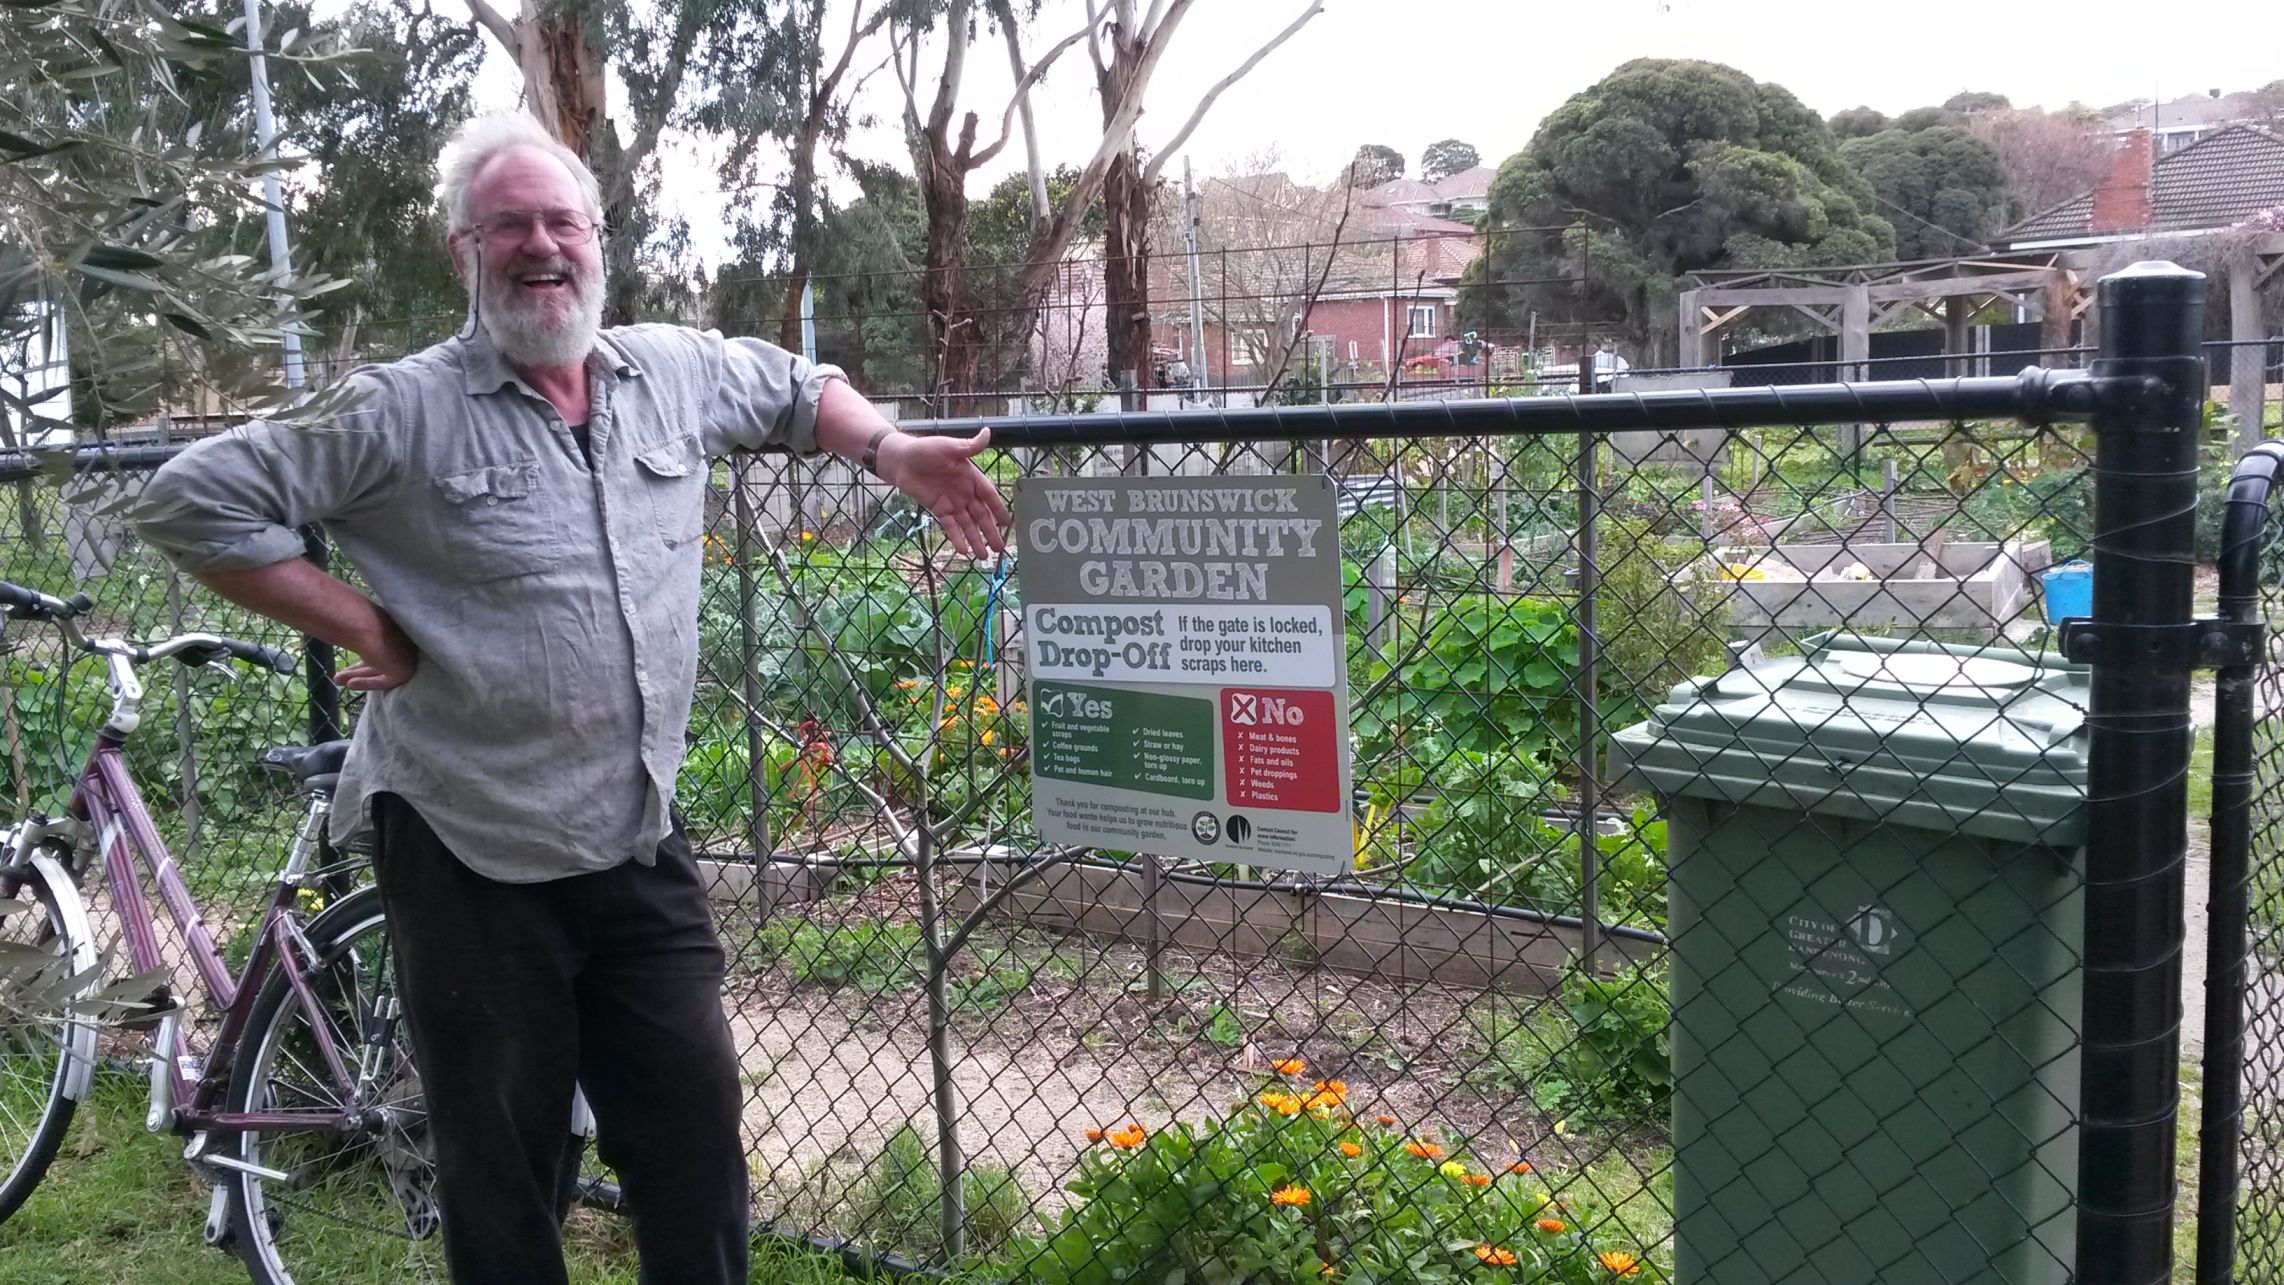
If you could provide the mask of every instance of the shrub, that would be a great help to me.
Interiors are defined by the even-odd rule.
[[[1050,1285],[1105,1285],[1118,1281],[1241,1281],[1264,1285],[1316,1285],[1329,1279],[1361,1285],[1419,1282],[1517,1281],[1601,1282],[1639,1270],[1634,1249],[1595,1243],[1599,1207],[1557,1199],[1527,1162],[1475,1156],[1462,1144],[1358,1123],[1346,1108],[1344,1084],[1286,1078],[1271,1080],[1227,1118],[1151,1129],[1132,1123],[1092,1132],[1071,1192],[1080,1199],[1050,1234],[1018,1241],[1002,1259],[1015,1280]]]
[[[946,1255],[941,1222],[942,1181],[940,1170],[920,1132],[909,1123],[899,1127],[846,1185],[833,1192],[822,1217],[857,1243],[898,1253],[918,1261],[939,1261]],[[987,1256],[1000,1250],[1030,1222],[1031,1198],[1008,1167],[971,1162],[960,1177],[968,1253]],[[812,1174],[809,1183],[812,1193],[834,1186],[831,1174]]]

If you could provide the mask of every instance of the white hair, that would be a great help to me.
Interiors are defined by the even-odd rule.
[[[450,232],[465,232],[473,226],[469,195],[474,182],[489,161],[502,152],[519,147],[537,148],[561,162],[577,184],[591,217],[600,222],[602,214],[599,183],[579,156],[547,132],[534,117],[518,110],[473,116],[461,125],[449,141],[439,162],[439,198]]]

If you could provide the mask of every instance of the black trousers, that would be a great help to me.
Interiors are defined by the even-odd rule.
[[[644,1285],[744,1285],[748,1277],[748,1180],[740,1131],[742,1098],[739,1069],[720,999],[725,962],[690,845],[677,822],[650,868],[631,861],[613,869],[537,884],[504,884],[477,875],[456,858],[405,800],[385,793],[374,798],[378,883],[398,957],[399,983],[430,1114],[447,1259],[455,1285],[558,1285],[566,1280],[560,1233],[578,1152],[568,1147],[575,1081],[584,1090],[596,1120],[598,1153],[618,1175],[632,1218]]]

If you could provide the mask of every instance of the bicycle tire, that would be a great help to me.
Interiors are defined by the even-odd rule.
[[[439,1224],[433,1206],[433,1163],[424,1159],[425,1119],[418,1079],[400,1019],[383,1047],[367,1050],[375,1001],[394,999],[393,959],[377,892],[366,888],[331,906],[304,930],[317,962],[306,978],[341,1036],[355,1044],[341,1052],[351,1067],[368,1051],[384,1067],[380,1094],[362,1108],[372,1118],[347,1135],[249,1131],[236,1138],[235,1158],[252,1165],[278,1167],[307,1158],[286,1185],[240,1170],[226,1170],[236,1249],[257,1285],[447,1280]],[[273,971],[263,983],[236,1051],[226,1110],[292,1110],[294,1069],[278,1065],[307,1021],[283,972]],[[316,1207],[328,1190],[347,1198],[331,1209]],[[348,1011],[359,1013],[353,1030],[339,1029],[340,1018]],[[426,1191],[415,1189],[425,1167]],[[341,1001],[363,1002],[351,1011]]]
[[[48,1022],[27,1020],[0,1027],[0,1147],[6,1147],[12,1120],[19,1118],[7,1102],[20,1089],[30,1090],[24,1104],[38,1098],[39,1115],[12,1161],[0,1154],[8,1169],[0,1179],[0,1223],[4,1223],[30,1196],[55,1158],[89,1084],[95,1052],[94,1023],[68,1016],[52,1023],[53,1038],[25,1034],[50,1027]],[[70,957],[77,972],[91,974],[97,957],[82,903],[57,852],[42,850],[20,878],[21,886],[13,901],[24,902],[27,893],[35,910],[19,911],[0,923],[5,939],[56,951],[59,958]],[[29,1063],[29,1075],[15,1067],[19,1060]],[[31,917],[43,921],[35,926],[24,922]]]

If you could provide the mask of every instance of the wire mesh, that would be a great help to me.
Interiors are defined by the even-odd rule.
[[[1332,474],[1339,485],[1357,803],[1354,868],[1337,879],[1042,845],[1027,818],[1029,729],[1018,564],[959,561],[909,505],[848,468],[742,455],[716,465],[699,628],[700,676],[678,799],[709,868],[731,972],[726,998],[749,1086],[745,1121],[758,1220],[781,1231],[994,1277],[1070,1281],[1172,1266],[1233,1279],[1824,1279],[2061,1280],[2069,1275],[2079,876],[2068,814],[2022,801],[2068,784],[2079,673],[2045,652],[2041,572],[2086,548],[2092,483],[2079,430],[1981,422],[1766,428],[1728,432],[1003,450],[986,458],[995,476]],[[130,758],[219,933],[251,915],[297,809],[246,765],[263,745],[300,739],[307,705],[295,682],[233,673],[159,682]],[[124,633],[200,628],[291,642],[165,572],[87,497],[25,488],[1,578],[50,588],[82,582]],[[66,787],[102,693],[99,672],[68,669],[35,631],[18,631],[10,664],[10,774],[20,802]],[[1779,797],[1701,798],[1623,773],[1615,732],[1686,724],[1694,678],[1725,674],[1711,709],[1772,683],[1783,695],[1687,750],[1706,769],[1784,782]],[[1944,643],[1998,677],[1929,681],[1906,672]],[[1890,722],[1798,698],[1827,689],[1882,696]]]
[[[2277,715],[2284,710],[2284,673],[2273,652],[2256,680],[2252,729],[2254,753],[2245,898],[2247,943],[2243,1005],[2242,1121],[2238,1160],[2236,1280],[2264,1280],[2284,1271],[2284,727]],[[2262,607],[2273,632],[2284,615],[2284,519],[2272,501],[2264,521],[2259,566]],[[2212,1068],[2207,1074],[2238,1074],[2238,1068]]]

